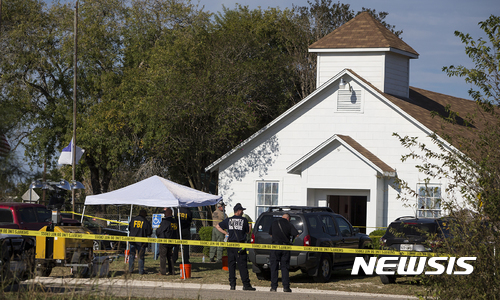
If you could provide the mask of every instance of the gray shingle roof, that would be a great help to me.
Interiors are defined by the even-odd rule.
[[[418,56],[419,54],[411,47],[403,41],[367,12],[363,12],[343,25],[310,46],[309,49],[331,49],[354,48],[394,48],[411,53]]]

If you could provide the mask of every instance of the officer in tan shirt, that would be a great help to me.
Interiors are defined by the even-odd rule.
[[[216,205],[217,209],[212,214],[213,224],[212,237],[212,241],[223,242],[225,235],[216,229],[216,225],[220,223],[223,220],[227,218],[227,216],[224,211],[225,207],[224,203],[221,202]],[[217,262],[222,262],[222,257],[223,247],[215,247],[213,245],[210,249],[210,261],[215,263],[215,254],[217,254]]]

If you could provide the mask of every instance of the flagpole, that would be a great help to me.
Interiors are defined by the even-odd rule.
[[[73,98],[73,140],[71,152],[72,154],[72,181],[75,182],[76,178],[75,174],[76,162],[76,114],[77,92],[77,35],[78,29],[77,31],[78,21],[78,0],[77,0],[75,5],[74,26],[74,75]],[[72,189],[72,211],[75,212],[75,189]],[[73,220],[75,216],[73,213]]]

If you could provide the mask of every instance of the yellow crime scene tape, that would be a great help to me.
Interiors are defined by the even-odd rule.
[[[351,254],[387,255],[406,256],[424,256],[428,257],[439,256],[448,256],[446,255],[429,252],[397,251],[389,250],[362,249],[322,247],[286,245],[266,244],[237,243],[194,240],[167,239],[161,238],[131,237],[108,235],[73,233],[68,233],[11,229],[0,228],[0,233],[7,234],[29,236],[35,236],[59,238],[85,239],[98,240],[153,243],[168,244],[178,244],[200,246],[207,246],[254,249],[280,250],[295,251],[320,252],[344,253]]]
[[[83,215],[84,217],[106,221],[113,223],[128,225],[130,223],[112,220],[98,217],[89,215]],[[388,227],[377,227],[359,226],[354,226],[352,227],[359,228],[375,228],[380,229],[378,228],[385,229]],[[61,213],[75,214],[76,215],[82,216],[82,215],[81,213],[77,213],[72,211],[61,211]],[[210,219],[202,219],[194,218],[192,220],[203,221],[212,222],[216,220]],[[256,222],[250,222],[249,223],[253,224]]]
[[[127,225],[130,223],[124,222],[123,222],[107,219],[94,216],[88,215],[83,215],[84,217],[106,221],[114,223]],[[82,214],[71,211],[61,211],[61,213],[75,214],[76,215],[82,216],[82,215]]]

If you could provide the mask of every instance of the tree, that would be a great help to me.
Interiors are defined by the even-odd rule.
[[[478,91],[471,87],[469,94],[474,100],[484,104],[488,104],[500,106],[500,64],[500,17],[492,15],[486,20],[479,23],[480,27],[486,34],[487,40],[480,38],[476,41],[469,35],[455,30],[455,36],[460,37],[461,41],[466,45],[465,52],[476,66],[470,69],[462,65],[456,66],[443,67],[443,70],[450,76],[464,77],[466,82],[480,89]]]
[[[37,1],[3,1],[0,29],[0,46],[2,50],[0,54],[0,132],[8,137],[11,148],[10,154],[4,158],[0,158],[0,166],[1,172],[0,181],[2,198],[8,196],[15,196],[16,190],[16,183],[31,175],[22,167],[23,161],[17,157],[16,151],[25,138],[29,133],[29,120],[38,113],[36,108],[40,105],[40,94],[33,91],[32,86],[43,84],[43,75],[33,70],[42,69],[39,59],[42,54],[38,53],[34,45],[38,46],[43,53],[45,46],[51,43],[46,31],[52,29],[52,21],[44,12],[44,3]],[[31,79],[34,77],[39,77],[38,83]]]
[[[68,145],[72,135],[73,111],[73,89],[74,9],[68,5],[54,4],[48,8],[41,1],[31,0],[29,1],[9,1],[1,42],[4,47],[0,59],[2,101],[16,111],[17,125],[22,131],[18,138],[26,148],[26,156],[39,166],[47,163],[48,168],[55,167],[55,152]],[[130,126],[123,126],[126,115],[121,102],[112,98],[123,77],[123,34],[124,18],[127,8],[121,0],[108,1],[89,0],[80,2],[79,18],[77,116],[77,144],[87,150],[77,169],[77,179],[87,177],[91,183],[90,188],[94,194],[108,191],[111,180],[116,170],[124,165],[133,165],[137,160],[136,152],[132,151],[137,141]]]
[[[451,237],[444,240],[438,251],[457,257],[469,256],[476,257],[473,274],[466,276],[443,275],[439,276],[423,276],[422,279],[428,288],[428,296],[449,299],[469,298],[474,299],[497,299],[500,292],[497,266],[500,265],[500,257],[496,254],[500,239],[500,154],[499,150],[500,140],[499,94],[500,42],[500,18],[492,15],[485,21],[478,23],[488,38],[475,40],[468,34],[454,32],[466,45],[466,52],[474,64],[474,68],[467,68],[463,66],[451,66],[442,68],[450,76],[464,77],[466,82],[474,84],[478,90],[473,88],[468,92],[478,105],[476,114],[464,116],[453,107],[448,107],[449,115],[443,118],[443,126],[455,126],[458,116],[466,120],[467,130],[456,136],[446,136],[448,142],[456,147],[451,148],[436,135],[432,137],[440,151],[433,150],[422,142],[410,137],[400,137],[402,144],[412,151],[402,159],[413,159],[419,162],[418,169],[429,179],[436,178],[450,182],[442,190],[441,208],[453,218],[448,220]],[[407,186],[402,179],[401,184],[410,195],[416,195],[416,191]]]
[[[169,37],[170,45],[156,48],[149,63],[148,80],[151,84],[148,93],[149,99],[144,107],[150,116],[151,135],[147,145],[155,152],[155,156],[168,162],[169,174],[177,181],[186,183],[195,188],[207,191],[213,178],[204,172],[204,168],[253,132],[274,118],[277,112],[282,111],[289,106],[289,100],[292,96],[288,89],[291,77],[286,68],[289,58],[283,54],[277,34],[282,23],[287,21],[286,14],[276,10],[265,11],[249,9],[241,6],[234,10],[226,9],[215,17],[213,25],[207,22],[176,33],[180,38]]]

